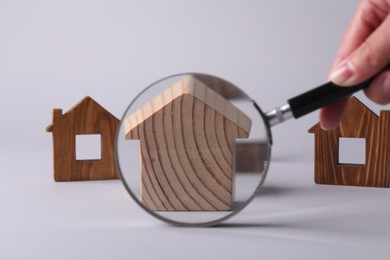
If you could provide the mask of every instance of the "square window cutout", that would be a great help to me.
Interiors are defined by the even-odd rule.
[[[339,164],[352,164],[365,165],[366,161],[366,139],[364,138],[339,138],[339,155],[338,160]]]
[[[101,158],[101,135],[99,134],[84,134],[82,135],[76,135],[76,160],[100,160]]]

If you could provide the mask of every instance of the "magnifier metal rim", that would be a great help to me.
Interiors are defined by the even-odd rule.
[[[239,210],[235,210],[225,216],[212,221],[203,222],[197,223],[191,223],[176,221],[162,216],[158,214],[146,207],[132,191],[128,185],[122,172],[119,161],[119,154],[118,145],[120,136],[120,129],[128,111],[135,101],[147,91],[154,86],[163,81],[170,78],[186,76],[187,75],[195,75],[215,78],[228,83],[235,87],[238,90],[247,98],[252,101],[256,109],[259,113],[265,125],[268,136],[268,143],[269,141],[268,150],[268,158],[271,158],[271,151],[272,139],[269,125],[267,119],[265,115],[256,102],[250,99],[248,95],[235,85],[226,80],[212,75],[201,73],[179,73],[177,74],[171,75],[163,78],[153,83],[140,92],[132,101],[127,107],[121,119],[119,127],[117,131],[116,137],[115,148],[115,160],[117,168],[119,173],[120,179],[129,194],[136,203],[148,213],[154,217],[161,220],[165,222],[176,226],[197,227],[215,226],[241,212],[253,199],[263,184],[267,175],[269,166],[269,160],[266,164],[264,170],[264,175],[256,188],[253,193],[249,198],[243,205]]]

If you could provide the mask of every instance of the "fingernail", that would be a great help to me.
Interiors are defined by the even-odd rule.
[[[389,95],[390,93],[390,76],[386,75],[385,79],[383,81],[382,86],[385,93],[385,94]]]
[[[334,129],[333,128],[325,124],[324,122],[320,121],[320,126],[322,130],[327,131]]]
[[[350,62],[345,62],[337,68],[331,73],[329,77],[332,82],[338,85],[343,86],[348,86],[353,84],[352,80],[353,78],[354,73],[351,67],[351,66]]]

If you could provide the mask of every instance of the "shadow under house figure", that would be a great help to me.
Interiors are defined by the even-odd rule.
[[[119,124],[119,120],[90,97],[86,97],[64,114],[62,114],[62,109],[53,109],[53,123],[45,129],[47,132],[51,132],[53,136],[54,170],[54,177],[55,181],[71,181],[94,180],[117,179],[118,177],[114,155],[114,147],[116,134]],[[92,135],[94,134],[100,135],[101,152],[101,158],[94,160],[76,160],[76,136],[81,135]]]
[[[141,189],[140,198],[143,204],[151,210],[160,211],[216,211],[231,210],[233,202],[233,159],[235,138],[248,138],[251,127],[251,120],[241,111],[213,90],[194,77],[188,76],[176,83],[143,107],[128,117],[125,123],[125,140],[140,140],[141,150]]]
[[[390,124],[390,111],[381,111],[379,117],[356,98],[352,97],[348,104],[346,112],[338,127],[334,130],[326,131],[322,130],[318,123],[309,129],[309,133],[315,133],[315,182],[319,184],[346,185],[376,187],[389,187],[389,174]],[[365,146],[365,159],[363,163],[359,164],[354,164],[341,163],[339,159],[340,147],[340,138],[363,138]]]

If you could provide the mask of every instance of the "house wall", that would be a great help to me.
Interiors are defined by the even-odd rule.
[[[324,131],[320,129],[319,125],[315,126],[314,133],[315,131],[315,182],[319,184],[350,185],[359,186],[388,187],[389,166],[388,162],[389,156],[389,113],[381,113],[380,119],[372,112],[359,102],[351,99],[351,103],[348,107],[346,114],[337,129],[330,131]],[[338,162],[339,144],[339,137],[362,138],[366,138],[366,165],[346,164],[342,164]]]
[[[53,124],[54,160],[54,177],[56,181],[96,180],[103,179],[111,179],[118,178],[115,163],[114,150],[114,146],[116,131],[118,127],[119,121],[100,106],[96,106],[92,100],[87,100],[76,107],[68,113],[60,117],[54,114]],[[101,160],[76,160],[76,136],[82,134],[101,134]]]
[[[233,161],[232,152],[235,139],[248,137],[248,133],[204,103],[190,95],[182,95],[166,105],[131,130],[128,138],[139,139],[141,146],[141,190],[140,199],[143,204],[151,210],[168,211],[178,210],[183,211],[218,211],[231,210],[233,205],[233,174],[232,169]]]
[[[381,184],[382,187],[389,187],[390,167],[389,163],[390,159],[390,111],[380,111],[380,121],[379,125],[380,129],[379,128],[380,133],[378,137],[378,148],[377,165],[376,163],[377,168],[373,171],[378,174],[376,174],[374,179],[374,183]]]

